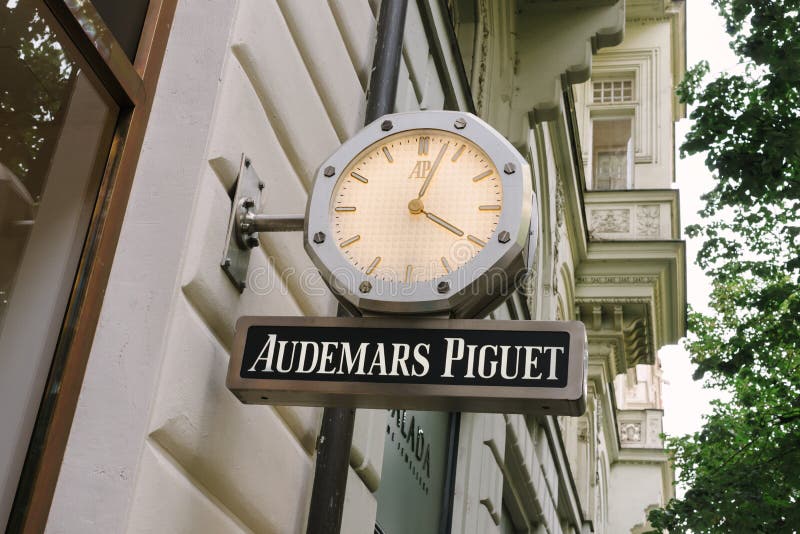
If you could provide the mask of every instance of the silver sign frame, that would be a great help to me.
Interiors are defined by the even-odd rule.
[[[437,411],[458,411],[563,415],[578,416],[585,413],[588,357],[585,327],[580,321],[491,321],[467,319],[369,318],[259,317],[243,317],[237,322],[226,385],[243,403],[312,406],[333,406],[363,408],[392,408]],[[321,327],[336,328],[347,327],[380,329],[425,330],[479,331],[566,332],[570,335],[566,386],[560,388],[508,386],[436,384],[422,384],[317,380],[295,380],[260,378],[241,378],[241,371],[248,329],[252,326],[277,327]]]

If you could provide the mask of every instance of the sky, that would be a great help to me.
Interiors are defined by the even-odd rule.
[[[702,389],[701,384],[692,380],[693,369],[688,354],[680,345],[666,346],[660,350],[663,371],[664,430],[668,435],[679,435],[700,430],[702,423],[702,414],[710,412],[709,401],[720,396],[717,392]],[[709,0],[688,0],[687,5],[687,67],[693,65],[702,60],[708,60],[712,73],[727,70],[736,64],[735,56],[728,46],[729,39],[724,30],[724,23]],[[704,163],[702,154],[683,159],[676,153],[676,186],[680,191],[681,226],[699,222],[698,211],[702,206],[701,195],[712,188],[712,178]],[[687,240],[687,292],[689,304],[700,311],[707,311],[710,282],[694,263],[700,242],[695,240]],[[687,117],[676,124],[676,152],[692,124]]]

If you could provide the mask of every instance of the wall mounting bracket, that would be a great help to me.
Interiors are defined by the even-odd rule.
[[[303,230],[305,217],[301,215],[268,215],[260,213],[262,192],[266,184],[259,178],[249,158],[242,154],[228,226],[228,231],[222,258],[220,264],[223,270],[240,293],[246,286],[246,282],[251,250],[261,244],[257,234],[263,232],[290,232]]]

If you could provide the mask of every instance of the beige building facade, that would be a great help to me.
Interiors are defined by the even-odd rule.
[[[261,210],[273,215],[303,213],[318,164],[363,126],[380,6],[379,0],[184,0],[177,3],[152,108],[45,530],[49,533],[230,532],[293,533],[306,531],[322,408],[242,405],[224,386],[236,319],[242,315],[333,316],[338,306],[303,249],[301,233],[267,233],[251,256],[246,290],[240,294],[219,267],[241,155],[249,157],[265,184]],[[588,409],[580,418],[466,413],[415,416],[442,431],[440,443],[452,469],[442,469],[445,509],[451,533],[644,533],[647,511],[673,497],[673,474],[663,447],[659,347],[677,342],[685,333],[685,257],[674,178],[674,125],[686,112],[673,93],[685,70],[685,5],[683,0],[409,0],[395,110],[450,109],[474,112],[501,132],[529,159],[539,207],[539,239],[532,272],[523,289],[491,314],[490,319],[582,320],[589,335]],[[342,533],[405,532],[391,520],[404,505],[385,488],[403,487],[387,462],[398,461],[390,439],[413,415],[383,410],[357,410],[350,461]]]

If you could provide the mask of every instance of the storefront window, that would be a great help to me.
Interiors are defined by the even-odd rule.
[[[42,3],[28,0],[7,0],[0,8],[0,426],[3,430],[0,451],[0,531],[6,523],[72,286],[110,145],[118,109],[69,56],[48,23]]]

